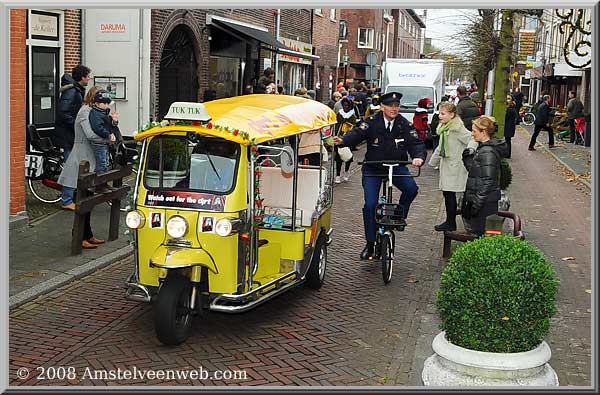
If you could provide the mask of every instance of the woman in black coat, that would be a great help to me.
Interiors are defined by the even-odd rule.
[[[484,115],[473,121],[471,135],[479,144],[477,149],[468,148],[463,151],[463,162],[468,172],[468,177],[461,210],[465,223],[469,225],[471,233],[481,236],[485,233],[487,216],[497,213],[498,209],[498,202],[501,196],[499,184],[500,164],[501,158],[507,155],[507,145],[503,139],[494,138],[497,129],[497,125],[493,117]]]
[[[518,114],[516,109],[516,105],[514,101],[507,101],[507,106],[505,118],[504,131],[504,135],[507,147],[508,152],[506,158],[511,158],[511,140],[514,136],[517,122],[518,118]]]

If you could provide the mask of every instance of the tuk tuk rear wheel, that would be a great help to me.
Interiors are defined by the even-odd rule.
[[[327,262],[327,248],[325,232],[322,231],[317,240],[311,261],[311,263],[306,276],[308,286],[313,289],[320,289],[324,281]]]
[[[189,336],[191,330],[192,318],[190,307],[191,292],[192,288],[189,279],[174,273],[170,273],[160,288],[155,304],[154,311],[154,315],[155,331],[160,342],[166,345],[178,345],[184,342]]]

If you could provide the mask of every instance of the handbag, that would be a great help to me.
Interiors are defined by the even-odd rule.
[[[351,160],[353,156],[351,149],[348,147],[341,147],[343,148],[338,148],[338,153],[340,157],[340,158],[343,162],[347,162]]]

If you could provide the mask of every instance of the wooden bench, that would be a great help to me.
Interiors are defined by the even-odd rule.
[[[452,240],[463,242],[471,241],[477,239],[479,236],[463,231],[445,231],[444,234],[443,251],[442,258],[449,258],[451,255],[451,244]],[[524,240],[525,238],[521,228],[521,219],[516,213],[505,211],[498,211],[497,215],[501,217],[508,218],[513,221],[513,236]],[[460,211],[456,215],[460,215]]]

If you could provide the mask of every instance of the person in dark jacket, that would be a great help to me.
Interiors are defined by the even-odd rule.
[[[481,115],[480,109],[467,93],[466,87],[460,85],[457,89],[457,93],[459,100],[457,105],[457,109],[456,113],[462,119],[465,126],[470,132],[471,126],[473,120]]]
[[[61,79],[60,97],[57,104],[57,109],[54,134],[52,138],[54,145],[63,148],[63,154],[66,161],[72,149],[74,141],[74,125],[77,114],[83,103],[83,99],[85,95],[85,88],[91,78],[91,69],[83,65],[77,65],[72,70],[71,75],[65,73]]]
[[[401,93],[395,92],[389,92],[381,96],[382,111],[371,116],[343,135],[334,137],[334,145],[352,146],[366,140],[367,148],[364,161],[398,160],[407,161],[410,154],[413,166],[418,167],[422,166],[427,156],[427,152],[424,143],[419,140],[417,133],[412,124],[399,114]],[[362,183],[364,191],[364,198],[363,217],[366,245],[360,255],[361,259],[368,259],[374,257],[375,251],[376,230],[375,215],[376,207],[379,202],[379,193],[383,179],[387,177],[387,167],[380,165],[364,165],[362,171]],[[393,172],[393,184],[402,191],[399,202],[404,208],[404,218],[406,218],[410,205],[417,195],[419,189],[414,179],[408,176],[411,171],[405,166],[395,166]]]
[[[547,130],[549,137],[549,148],[555,148],[554,141],[554,133],[550,125],[551,109],[549,104],[551,99],[549,95],[545,95],[542,97],[542,101],[538,108],[535,119],[534,133],[531,138],[528,149],[531,151],[535,151],[534,147],[536,143],[538,136],[541,130]]]
[[[524,95],[520,90],[520,88],[516,87],[513,92],[512,97],[513,102],[514,100],[515,106],[515,110],[517,113],[519,112],[523,102],[524,96]],[[516,124],[519,124],[520,122],[519,118],[517,116]]]
[[[499,184],[500,166],[500,160],[507,155],[507,146],[503,139],[494,138],[497,127],[494,117],[484,115],[473,121],[472,136],[479,144],[477,149],[468,148],[463,151],[463,163],[468,172],[467,182],[461,209],[461,213],[471,233],[481,236],[485,233],[486,223],[486,218],[490,215],[497,213],[498,209],[498,202],[501,196]]]
[[[570,143],[576,143],[576,128],[575,124],[577,118],[584,116],[584,108],[583,104],[576,96],[576,91],[569,91],[569,100],[567,105],[568,119],[570,130]]]
[[[94,99],[94,103],[89,115],[89,120],[91,128],[99,138],[91,142],[94,150],[96,162],[95,173],[102,173],[108,171],[109,157],[109,148],[108,144],[116,142],[116,137],[112,130],[118,125],[118,114],[112,114],[109,106],[112,100],[108,91],[101,89],[96,92]],[[96,193],[106,193],[114,190],[106,184],[96,187]]]
[[[264,70],[263,76],[262,76],[258,79],[257,84],[254,90],[254,93],[266,93],[266,88],[269,84],[274,83],[275,75],[275,71],[271,68],[269,67]]]
[[[514,101],[508,101],[506,111],[505,117],[504,132],[504,136],[507,146],[507,154],[506,158],[511,158],[511,139],[514,137],[518,116],[515,103]]]

